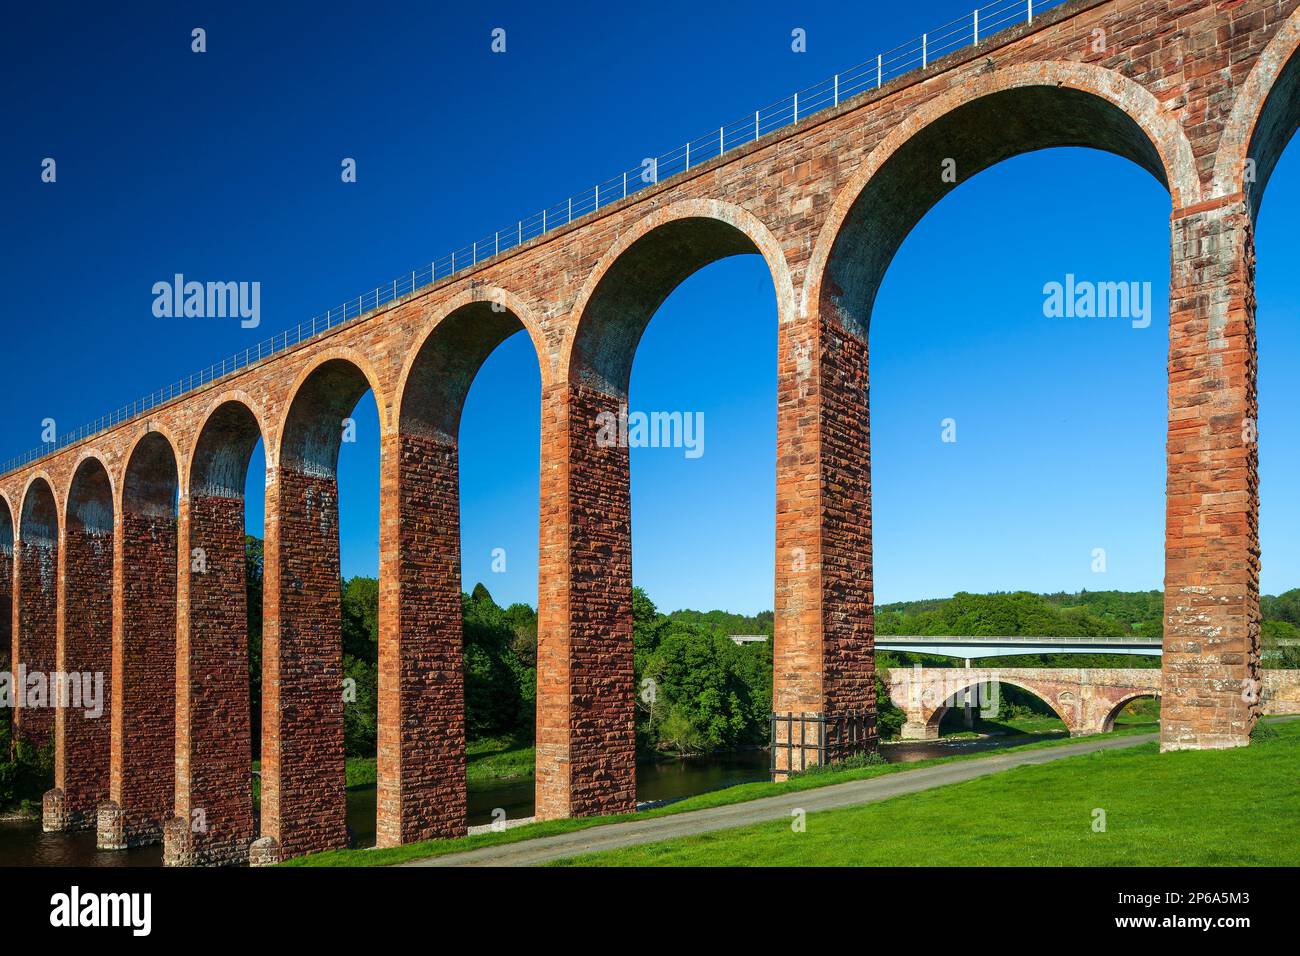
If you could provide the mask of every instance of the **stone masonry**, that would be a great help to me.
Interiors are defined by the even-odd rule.
[[[481,362],[507,333],[523,329],[536,350],[542,379],[536,812],[543,818],[629,809],[635,800],[631,626],[631,515],[627,449],[599,444],[597,415],[622,408],[639,335],[663,299],[691,273],[724,256],[758,253],[769,267],[779,309],[774,709],[797,735],[824,732],[828,758],[875,745],[868,352],[871,305],[891,258],[914,224],[948,192],[943,160],[955,160],[959,182],[1015,154],[1056,146],[1093,146],[1133,160],[1170,192],[1171,292],[1162,748],[1245,746],[1259,711],[1259,573],[1253,226],[1272,167],[1300,120],[1300,0],[1076,0],[609,205],[507,252],[0,477],[0,609],[9,608],[10,665],[42,670],[101,654],[103,570],[77,519],[77,470],[92,459],[107,477],[112,525],[111,733],[97,735],[84,780],[97,780],[108,740],[109,799],[100,804],[101,844],[165,838],[170,863],[274,860],[345,843],[336,476],[340,424],[367,388],[375,394],[382,432],[379,834],[384,845],[464,831],[463,689],[460,685],[457,448],[460,403]],[[254,848],[248,776],[250,737],[240,544],[247,456],[260,438],[267,457],[261,835]],[[53,709],[21,705],[14,715],[19,738],[41,745],[57,735]],[[95,784],[50,798],[54,814],[82,813]],[[63,715],[66,779],[76,781],[74,731]],[[207,572],[195,570],[195,548],[207,555]],[[67,626],[85,618],[90,636]]]

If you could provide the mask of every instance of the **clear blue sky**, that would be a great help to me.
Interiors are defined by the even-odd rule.
[[[665,3],[648,16],[603,5],[369,6],[138,3],[118,14],[45,5],[7,10],[0,51],[7,129],[0,178],[6,225],[3,458],[38,444],[44,417],[70,429],[501,226],[968,11],[970,3],[875,4]],[[1080,149],[1018,157],[965,183],[920,222],[887,274],[871,326],[876,596],[879,602],[998,589],[1160,588],[1162,568],[1169,201],[1151,176],[1124,160]],[[692,461],[669,449],[633,451],[634,577],[660,606],[756,611],[772,607],[776,332],[772,285],[755,257],[718,262],[686,282],[654,317],[635,359],[632,408],[705,412],[705,455]],[[494,353],[472,389],[461,430],[465,588],[482,579],[500,601],[536,601],[539,379],[528,342],[516,336]],[[1291,148],[1269,187],[1258,231],[1263,587],[1271,593],[1300,584],[1300,478],[1297,473],[1300,325],[1293,225],[1300,210],[1300,148]],[[343,569],[349,575],[377,570],[377,418],[369,396],[358,410],[358,443],[344,446],[341,467]],[[1156,319],[1143,331],[1119,322],[1044,319],[1041,287],[1066,275],[1153,283]],[[178,271],[194,278],[261,281],[263,326],[249,331],[228,320],[154,318],[150,288]],[[259,452],[251,481],[250,531],[261,531]],[[39,182],[41,159],[57,158],[58,183]],[[207,29],[208,53],[190,53],[192,27]],[[340,183],[342,158],[357,158],[358,183]],[[507,54],[490,53],[492,28],[507,30]],[[940,442],[941,420],[957,420],[957,443]],[[491,572],[492,549],[506,548],[507,573]],[[807,30],[807,53],[791,52],[793,28]],[[1106,549],[1107,573],[1092,573],[1093,548]]]

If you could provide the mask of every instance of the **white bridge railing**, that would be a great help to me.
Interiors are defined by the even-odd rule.
[[[439,282],[655,184],[860,94],[1009,28],[1032,21],[1039,12],[1062,5],[1067,0],[995,0],[962,17],[730,123],[726,123],[662,155],[646,158],[640,165],[496,231],[275,336],[156,391],[23,454],[17,455],[0,465],[1,475],[144,413],[219,378],[288,349],[421,288]]]

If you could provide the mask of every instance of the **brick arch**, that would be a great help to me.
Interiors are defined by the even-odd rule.
[[[952,705],[948,701],[980,684],[991,682],[1011,685],[1032,694],[1047,704],[1064,724],[1069,732],[1073,733],[1080,721],[1078,712],[1070,716],[1062,712],[1058,701],[1053,699],[1042,687],[1036,685],[1032,682],[997,676],[997,680],[991,681],[979,680],[970,682],[956,688],[946,695],[943,702],[936,706],[926,719],[927,726],[937,730],[943,718]]]
[[[61,707],[56,710],[55,789],[45,799],[45,826],[49,829],[83,829],[93,825],[95,807],[110,794],[110,774],[113,655],[116,491],[112,475],[102,455],[89,448],[80,455],[69,482],[59,560],[58,602],[61,608],[57,630],[57,666],[60,673],[98,675],[102,710],[98,717],[87,717],[86,707]]]
[[[110,534],[113,527],[113,518],[116,508],[118,487],[113,471],[104,455],[96,449],[88,448],[79,454],[73,466],[63,504],[63,526],[66,531],[75,522],[81,527]]]
[[[522,330],[528,334],[537,360],[544,392],[554,375],[545,338],[535,314],[521,298],[497,286],[474,286],[438,306],[433,317],[418,333],[394,388],[392,426],[400,432],[437,433],[456,440],[455,427],[474,377],[491,353],[507,338]],[[423,404],[409,391],[419,386],[433,398]]]
[[[25,540],[24,529],[27,523],[28,515],[32,513],[33,527],[37,532],[49,536],[44,540],[51,540],[57,543],[57,537],[60,525],[59,516],[62,512],[62,507],[55,489],[55,485],[47,472],[41,470],[30,475],[23,489],[18,524],[18,540]],[[36,500],[43,492],[49,496],[50,508],[46,509],[46,502]],[[33,512],[36,508],[41,508],[39,516]]]
[[[262,441],[269,469],[274,459],[274,451],[265,425],[266,417],[260,405],[242,390],[227,390],[216,396],[208,405],[199,422],[183,462],[182,493],[188,495],[197,493],[242,499],[249,461],[258,441]]]
[[[1139,699],[1148,698],[1159,700],[1162,696],[1161,691],[1152,689],[1132,693],[1122,697],[1116,702],[1110,705],[1108,712],[1104,716],[1100,732],[1107,733],[1113,731],[1115,720],[1120,712],[1127,704]]]
[[[990,69],[964,85],[913,110],[866,158],[862,167],[839,192],[815,242],[799,314],[822,308],[865,341],[874,295],[894,255],[917,221],[953,188],[999,162],[1034,150],[1064,146],[1089,146],[1130,158],[1170,190],[1174,209],[1197,203],[1201,191],[1190,143],[1174,118],[1147,89],[1113,71],[1083,63],[1045,62]],[[955,159],[957,183],[942,182],[942,160]]]
[[[334,348],[320,352],[301,370],[286,394],[285,409],[275,429],[274,439],[276,467],[299,464],[314,472],[334,473],[337,463],[341,421],[348,417],[366,391],[371,391],[375,398],[381,432],[388,433],[392,405],[372,364],[361,353],[349,348]]]
[[[13,506],[7,491],[0,490],[0,554],[7,554],[11,556],[16,534],[16,525]],[[0,588],[6,587],[6,582],[0,572]],[[3,626],[3,615],[0,615],[0,626]]]
[[[1300,9],[1296,9],[1269,41],[1237,93],[1227,122],[1220,137],[1210,198],[1224,198],[1240,192],[1246,195],[1252,212],[1257,214],[1268,182],[1279,158],[1300,124],[1300,44]],[[1244,181],[1247,158],[1256,160],[1254,182]]]
[[[571,312],[576,318],[560,351],[560,367],[564,380],[576,385],[580,379],[605,394],[625,397],[636,345],[655,311],[679,284],[708,264],[734,255],[759,253],[767,263],[776,293],[779,324],[792,320],[795,297],[792,277],[779,241],[762,221],[740,206],[714,199],[682,200],[647,214],[618,239],[589,274]]]
[[[24,487],[18,517],[14,552],[15,584],[11,668],[25,665],[31,670],[51,673],[57,668],[57,598],[61,508],[54,484],[46,472],[41,470],[30,475]],[[15,738],[36,746],[45,746],[54,736],[54,712],[46,707],[32,708],[17,706],[13,714]]]
[[[264,444],[268,470],[273,467],[274,451],[264,426],[265,414],[258,402],[241,389],[227,389],[212,397],[205,406],[183,459],[181,495],[187,520],[180,543],[177,616],[174,816],[164,826],[164,859],[168,865],[245,863],[255,831],[248,787],[253,741],[257,728],[250,706],[250,691],[245,529],[245,487],[249,463],[259,440]],[[195,832],[190,823],[195,810],[202,810],[208,829]]]
[[[176,499],[180,485],[180,461],[175,443],[168,434],[160,429],[151,427],[139,435],[128,452],[123,472],[121,495],[122,513],[149,514],[174,517],[176,513]]]

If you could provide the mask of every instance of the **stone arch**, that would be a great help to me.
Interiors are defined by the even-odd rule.
[[[661,304],[686,278],[713,262],[735,255],[760,254],[767,263],[776,292],[779,322],[784,324],[792,319],[795,299],[792,278],[779,242],[766,225],[746,209],[719,200],[683,200],[644,216],[609,249],[592,271],[577,298],[572,313],[577,318],[567,343],[561,350],[561,372],[571,384],[585,383],[604,395],[626,397],[634,353],[644,329]]]
[[[961,182],[1002,161],[1035,150],[1065,146],[1090,146],[1133,160],[1169,189],[1175,209],[1196,203],[1201,193],[1189,141],[1150,91],[1112,71],[1082,63],[1035,63],[987,70],[955,90],[919,106],[872,150],[862,167],[838,193],[814,246],[800,309],[805,316],[815,306],[865,341],[875,294],[897,250],[924,214]],[[957,183],[945,183],[940,174],[945,158],[956,162]]]
[[[15,540],[15,525],[13,509],[8,494],[0,490],[0,655],[6,662],[7,670],[13,650],[12,630],[13,622],[13,559]]]
[[[209,404],[191,446],[185,469],[185,494],[211,496],[243,500],[249,462],[259,440],[263,442],[269,464],[272,458],[261,409],[249,396],[241,391],[227,391],[218,396]]]
[[[152,427],[138,437],[127,456],[122,485],[122,509],[124,514],[163,516],[175,517],[177,496],[179,487],[179,461],[173,441],[162,431]]]
[[[72,474],[64,501],[64,531],[74,527],[101,533],[111,533],[113,529],[114,510],[117,499],[117,489],[113,474],[104,456],[94,449],[85,449],[78,455],[72,470]]]
[[[49,474],[41,471],[30,476],[23,490],[14,553],[15,602],[12,669],[26,666],[28,670],[52,674],[57,668],[57,599],[60,532],[60,506]],[[54,736],[54,712],[41,700],[38,706],[27,706],[20,700],[13,713],[15,739],[37,747],[46,745]]]
[[[459,443],[460,419],[471,385],[486,360],[506,339],[523,330],[528,334],[538,361],[544,393],[553,373],[539,324],[523,302],[500,288],[477,285],[438,305],[417,338],[398,379],[394,397],[393,429],[384,457],[385,484],[395,490],[381,505],[381,601],[379,627],[379,706],[377,842],[381,847],[465,833],[466,811]]]
[[[175,815],[164,828],[164,861],[169,865],[244,863],[254,835],[250,769],[260,715],[251,709],[245,531],[245,498],[249,464],[259,440],[264,443],[269,470],[273,457],[260,406],[242,390],[226,390],[211,399],[199,424],[184,465],[182,490],[188,521],[179,568],[180,615],[177,620],[178,700],[176,746]],[[190,822],[196,809],[202,809],[206,829],[196,832]]]
[[[176,762],[176,674],[178,567],[178,499],[181,479],[178,446],[170,434],[150,421],[137,433],[126,457],[122,475],[119,556],[120,623],[114,635],[115,699],[119,711],[114,722],[111,816],[101,813],[100,846],[128,846],[160,842],[163,824],[171,816]]]
[[[1078,713],[1071,714],[1062,710],[1060,703],[1031,682],[1008,678],[1000,674],[986,675],[987,679],[974,680],[956,685],[934,709],[926,719],[926,726],[936,733],[944,717],[958,696],[984,683],[996,683],[1014,686],[1031,694],[1046,703],[1056,715],[1063,722],[1070,733],[1074,733],[1076,727],[1079,723]],[[948,687],[943,688],[948,691]]]
[[[42,471],[30,476],[24,487],[19,511],[18,540],[25,543],[41,541],[56,544],[60,527],[59,516],[61,509],[52,481],[48,474]]]
[[[1236,95],[1231,113],[1220,138],[1212,187],[1212,198],[1222,198],[1244,191],[1253,216],[1258,213],[1266,187],[1278,160],[1300,123],[1300,11],[1296,9],[1265,46]],[[1249,160],[1254,160],[1253,180],[1243,176]]]
[[[1121,697],[1118,701],[1110,705],[1102,723],[1101,732],[1108,733],[1113,732],[1115,721],[1121,710],[1128,704],[1136,700],[1147,698],[1160,700],[1162,696],[1160,690],[1151,689],[1133,692]]]
[[[60,584],[62,619],[57,636],[58,672],[77,676],[79,706],[66,706],[56,709],[55,791],[46,802],[45,824],[48,829],[86,828],[93,824],[95,807],[110,794],[111,702],[113,667],[113,617],[115,554],[115,492],[110,471],[99,454],[87,449],[77,460],[66,496]],[[97,696],[99,701],[93,707],[84,706]]]
[[[520,298],[498,287],[476,286],[437,306],[434,318],[423,327],[403,367],[394,392],[393,424],[400,433],[455,440],[460,415],[473,380],[488,357],[504,340],[523,330],[527,333],[537,358],[544,392],[552,377],[545,339],[535,315]]]
[[[300,372],[288,393],[287,409],[279,424],[275,440],[277,467],[293,468],[305,474],[333,476],[336,471],[343,419],[348,418],[365,391],[372,391],[376,402],[381,431],[387,431],[391,405],[381,387],[379,378],[368,360],[351,349],[339,348],[324,351]]]
[[[14,509],[8,493],[0,490],[0,552],[12,553],[16,528],[14,517]]]

